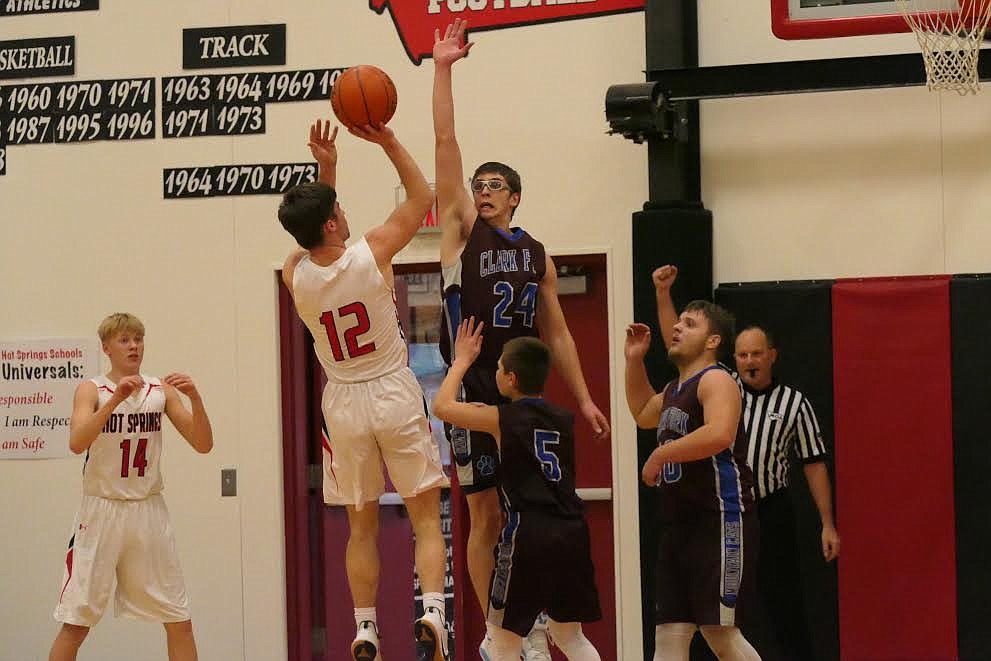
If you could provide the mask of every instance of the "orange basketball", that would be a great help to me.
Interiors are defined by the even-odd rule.
[[[334,83],[331,94],[331,102],[333,111],[342,124],[349,128],[358,125],[386,123],[393,117],[397,106],[397,93],[394,83],[385,72],[372,65],[357,65],[346,70]]]

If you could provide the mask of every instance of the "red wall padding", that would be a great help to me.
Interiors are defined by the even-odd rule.
[[[837,281],[832,292],[835,407],[835,449],[837,517],[844,544],[839,569],[840,648],[842,661],[935,661],[957,659],[956,588],[950,352],[949,277],[934,277]]]

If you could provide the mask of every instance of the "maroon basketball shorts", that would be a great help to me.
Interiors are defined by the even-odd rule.
[[[657,570],[656,624],[693,623],[699,625],[739,626],[745,609],[754,607],[756,573],[758,556],[758,539],[757,518],[754,512],[744,513],[699,512],[694,518],[664,523],[660,526],[660,540]]]
[[[589,530],[584,518],[562,518],[538,512],[522,512],[512,511],[507,513],[507,521],[495,550],[496,563],[490,588],[489,622],[524,637],[528,635],[538,615],[543,612],[557,622],[589,622],[602,619],[591,554]]]

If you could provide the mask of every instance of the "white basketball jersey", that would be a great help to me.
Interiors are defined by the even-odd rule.
[[[141,375],[145,382],[144,387],[117,406],[104,428],[87,452],[83,475],[83,490],[85,495],[114,499],[132,500],[143,499],[163,491],[163,482],[160,470],[160,460],[162,448],[162,426],[166,401],[164,387],[158,378]],[[97,385],[100,408],[112,397],[117,385],[105,376],[101,375],[90,380]]]
[[[369,381],[399,370],[408,365],[408,352],[398,318],[393,284],[385,281],[364,236],[327,268],[314,264],[307,255],[298,263],[293,274],[294,299],[297,310],[313,337],[315,350],[330,382],[351,383]]]

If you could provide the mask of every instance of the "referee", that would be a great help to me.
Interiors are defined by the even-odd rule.
[[[743,396],[743,423],[749,439],[748,462],[753,470],[760,526],[760,561],[758,571],[758,584],[764,608],[771,621],[771,627],[785,659],[800,661],[814,659],[800,587],[801,581],[793,511],[787,492],[792,450],[803,464],[803,471],[820,517],[822,553],[826,563],[839,556],[840,542],[834,523],[830,482],[825,460],[826,450],[811,402],[800,391],[775,381],[772,368],[777,356],[772,336],[764,329],[753,325],[738,333],[735,345],[736,370]],[[677,316],[669,292],[677,274],[676,266],[663,266],[653,273],[662,335],[667,345]]]

